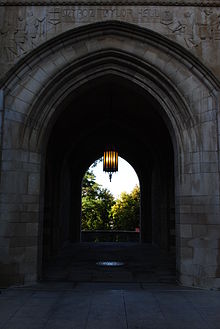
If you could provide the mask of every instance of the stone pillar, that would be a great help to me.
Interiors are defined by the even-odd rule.
[[[35,153],[29,153],[22,150],[5,149],[2,153],[2,175],[1,180],[0,229],[1,235],[0,239],[1,243],[0,264],[1,264],[0,277],[1,285],[20,284],[37,281],[37,264],[38,242],[39,208],[40,182],[40,156]]]
[[[194,151],[184,154],[185,162],[183,180],[180,186],[180,193],[177,198],[178,208],[180,212],[179,220],[177,224],[177,229],[180,233],[180,280],[183,285],[194,286],[200,286],[210,288],[220,288],[220,275],[219,271],[220,265],[220,226],[219,173],[219,144],[217,141],[217,134],[219,139],[217,114],[219,119],[218,105],[213,98],[207,98],[202,101],[206,106],[201,107],[197,135],[199,143],[195,144]]]

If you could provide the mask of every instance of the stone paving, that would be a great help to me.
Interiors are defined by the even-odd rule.
[[[0,329],[121,329],[220,329],[220,291],[210,291],[180,287],[176,285],[166,284],[110,283],[93,283],[47,282],[28,287],[13,287],[3,290],[0,296]]]
[[[211,291],[179,286],[173,274],[173,260],[168,257],[157,248],[149,245],[131,244],[79,244],[74,246],[68,245],[59,256],[46,267],[44,281],[31,286],[14,286],[7,289],[2,289],[0,296],[0,329],[220,329],[220,291]],[[115,268],[97,267],[96,261],[111,261],[124,261],[124,266]]]

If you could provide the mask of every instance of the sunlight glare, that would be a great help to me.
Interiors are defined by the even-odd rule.
[[[103,172],[103,163],[99,161],[97,165],[94,169],[90,167],[93,171],[96,177],[96,182],[100,184],[105,188],[109,189],[115,198],[119,197],[121,193],[125,191],[125,192],[130,193],[137,184],[139,187],[139,181],[136,173],[132,166],[125,160],[123,158],[119,157],[118,158],[118,172],[112,174],[112,180],[110,183],[108,173]]]

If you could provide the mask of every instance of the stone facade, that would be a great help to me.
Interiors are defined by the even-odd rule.
[[[131,4],[130,6],[128,1],[121,5],[111,4],[104,1],[101,5],[95,6],[91,1],[87,4],[67,5],[53,5],[53,3],[42,6],[38,1],[35,6],[29,5],[28,1],[22,6],[15,6],[16,2],[10,3],[10,6],[5,5],[1,7],[0,19],[1,39],[1,76],[19,60],[31,50],[60,34],[71,29],[88,24],[113,20],[130,23],[142,27],[150,29],[161,34],[183,46],[198,58],[219,77],[220,75],[220,66],[218,58],[218,54],[220,45],[220,6],[213,2],[200,1],[198,5],[195,5],[196,1],[180,2],[180,5],[170,6],[171,1],[162,1],[163,5],[158,1],[156,5],[152,5],[153,1],[137,2]]]
[[[44,218],[44,206],[45,158],[46,148],[53,122],[69,97],[90,81],[105,76],[121,77],[141,89],[157,102],[159,110],[169,130],[174,149],[175,175],[175,212],[177,244],[177,266],[180,282],[185,285],[213,288],[220,288],[220,184],[219,176],[220,162],[220,81],[220,63],[219,59],[220,45],[220,4],[216,1],[167,1],[149,1],[105,2],[99,3],[90,1],[73,3],[33,2],[0,1],[0,32],[1,44],[0,53],[1,83],[0,103],[1,125],[1,206],[0,229],[0,282],[4,284],[27,283],[36,281],[41,267],[42,229]]]

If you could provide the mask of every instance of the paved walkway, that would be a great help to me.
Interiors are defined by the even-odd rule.
[[[82,244],[68,245],[55,260],[45,267],[45,281],[29,287],[13,287],[3,290],[0,296],[0,329],[220,329],[220,291],[208,291],[177,286],[175,275],[175,258],[162,252],[157,248],[151,245],[143,244],[94,244],[84,243]],[[100,261],[116,261],[123,262],[123,266],[109,267],[96,265]]]
[[[129,329],[220,329],[220,291],[209,291],[179,287],[175,285],[163,284],[113,283],[92,283],[48,282],[29,287],[4,289],[0,296],[0,329]]]

